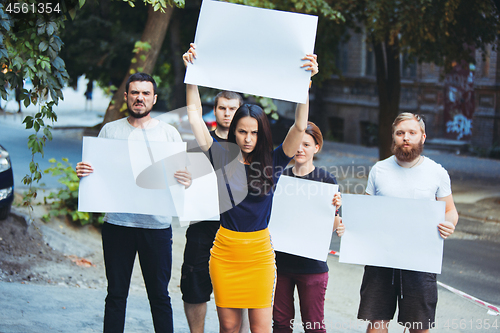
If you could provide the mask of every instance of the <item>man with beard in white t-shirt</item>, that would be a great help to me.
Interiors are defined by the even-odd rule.
[[[391,148],[394,155],[384,160],[377,162],[370,172],[366,190],[366,194],[406,198],[423,199],[443,201],[446,203],[445,220],[437,225],[441,238],[445,239],[453,233],[458,220],[458,214],[452,197],[450,177],[443,167],[422,154],[424,142],[426,138],[424,122],[420,116],[410,113],[401,113],[395,120],[392,126],[393,143]],[[367,329],[367,333],[388,332],[389,321],[393,318],[397,304],[399,308],[398,323],[410,328],[411,333],[429,332],[430,328],[434,327],[437,298],[437,291],[436,274],[381,267],[366,266],[360,291],[361,299],[357,318],[369,321]]]

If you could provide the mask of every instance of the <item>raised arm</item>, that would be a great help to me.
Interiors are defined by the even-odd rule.
[[[294,156],[301,142],[307,126],[308,117],[309,109],[309,96],[307,96],[307,100],[305,104],[297,104],[295,115],[295,122],[291,127],[282,145],[283,150],[286,155],[290,157]],[[306,70],[311,71],[311,77],[318,73],[319,69],[318,70],[317,56],[314,54],[305,56],[302,60],[308,60],[301,67]]]
[[[206,125],[203,120],[202,115],[202,105],[200,96],[197,85],[186,84],[186,98],[188,118],[192,129],[199,146],[203,151],[207,151],[211,147],[213,140]],[[187,52],[183,54],[183,60],[186,67],[189,65],[193,65],[196,57],[195,46],[192,42],[190,48]]]
[[[186,88],[187,112],[189,121],[197,142],[200,147],[203,151],[207,151],[211,147],[213,140],[206,125],[203,120],[201,113],[201,102],[197,86],[188,84]]]

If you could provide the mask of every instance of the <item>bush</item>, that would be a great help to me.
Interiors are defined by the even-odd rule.
[[[69,163],[67,158],[62,158],[62,162],[59,162],[55,159],[50,159],[51,167],[43,171],[47,174],[49,173],[53,176],[61,176],[57,181],[66,186],[57,192],[52,192],[47,196],[44,197],[44,203],[49,205],[50,207],[49,213],[43,216],[43,219],[47,220],[52,217],[61,216],[68,216],[74,221],[84,225],[89,223],[96,224],[102,224],[104,215],[103,213],[91,213],[78,211],[79,179],[73,166]]]
[[[492,147],[490,148],[489,153],[489,157],[495,159],[500,159],[500,146],[496,144]]]
[[[500,144],[496,143],[494,143],[491,147],[487,148],[480,148],[476,146],[472,146],[470,150],[471,154],[472,154],[479,157],[496,159],[500,159]]]

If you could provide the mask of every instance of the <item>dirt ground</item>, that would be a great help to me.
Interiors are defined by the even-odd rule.
[[[12,206],[13,213],[6,220],[0,221],[0,281],[22,283],[49,284],[72,287],[92,288],[97,289],[106,288],[106,278],[102,248],[100,227],[89,225],[81,226],[64,217],[54,218],[49,221],[43,221],[39,218],[46,213],[46,207],[37,204],[32,215],[34,221],[28,226],[26,221],[27,217],[27,210]],[[185,227],[181,227],[176,224],[173,229],[173,259],[172,276],[169,291],[173,293],[180,293],[180,276],[185,238]],[[144,292],[145,285],[137,256],[131,282],[130,290]],[[18,216],[23,214],[25,218]]]
[[[46,223],[37,220],[27,227],[24,219],[11,214],[6,220],[0,221],[0,281],[45,284],[54,284],[94,288],[105,287],[105,276],[102,256],[96,247],[100,247],[100,231],[92,226],[79,227],[70,223],[63,218],[54,219]],[[58,231],[72,239],[96,250],[91,254],[84,258],[69,254],[65,254],[51,247],[43,237],[41,228],[49,227]],[[35,209],[40,210],[40,206]]]

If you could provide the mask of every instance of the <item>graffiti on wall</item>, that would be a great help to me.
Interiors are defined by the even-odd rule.
[[[468,66],[463,64],[455,66],[451,73],[446,76],[445,81],[444,122],[446,126],[445,132],[447,137],[451,139],[467,141],[471,139],[472,133],[472,121],[475,107],[474,96],[474,72],[475,68],[473,64]]]
[[[472,134],[472,120],[467,118],[462,114],[456,114],[453,120],[448,121],[446,124],[446,132],[456,134],[456,139],[459,140],[463,138],[465,136],[471,136]]]

